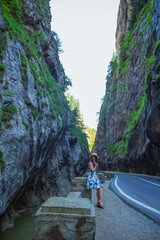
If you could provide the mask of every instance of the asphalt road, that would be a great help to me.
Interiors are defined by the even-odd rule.
[[[116,173],[115,172],[115,177],[111,182],[109,188],[126,203],[144,214],[158,223],[160,223],[160,179],[159,177],[155,177],[143,175]]]

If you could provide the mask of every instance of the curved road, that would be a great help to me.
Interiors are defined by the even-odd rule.
[[[114,178],[111,182],[109,188],[118,196],[129,205],[140,211],[144,214],[158,223],[160,223],[160,177],[155,177],[143,175],[130,174],[120,173],[115,173],[115,177]]]

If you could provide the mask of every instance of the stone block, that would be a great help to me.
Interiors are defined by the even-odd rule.
[[[82,197],[85,198],[87,198],[91,200],[92,194],[92,193],[91,189],[86,189],[87,181],[87,177],[77,177],[73,179],[72,182],[71,191],[74,192],[80,191],[82,193]]]
[[[82,198],[82,193],[80,192],[70,192],[67,197],[74,198]]]
[[[104,171],[104,174],[106,178],[106,180],[112,180],[110,179],[114,178],[114,173],[109,171]]]
[[[105,175],[103,174],[105,173],[99,172],[97,173],[98,177],[102,183],[104,183],[106,179]]]
[[[83,177],[88,177],[88,172],[84,174]]]
[[[33,236],[32,240],[91,240],[95,239],[96,222],[94,205],[90,201],[89,199],[77,198],[72,198],[66,197],[68,198],[58,197],[52,197],[45,202],[36,214],[34,224]]]

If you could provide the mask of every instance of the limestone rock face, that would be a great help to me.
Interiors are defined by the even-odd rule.
[[[87,143],[81,142],[76,134],[76,130],[72,131],[74,119],[63,93],[66,82],[64,70],[59,60],[57,44],[53,36],[50,25],[51,17],[49,7],[49,1],[22,0],[22,12],[23,26],[14,21],[13,17],[3,16],[3,8],[0,12],[0,47],[0,83],[0,228],[4,229],[11,224],[15,210],[26,207],[33,207],[38,205],[50,196],[67,195],[70,190],[71,185],[71,181],[75,176],[82,175],[87,170],[89,152]],[[14,17],[16,13],[14,10]]]
[[[146,14],[141,15],[136,27],[132,32],[130,38],[130,48],[128,52],[128,61],[125,68],[121,74],[118,70],[113,76],[109,77],[106,86],[106,93],[102,107],[101,106],[100,118],[94,149],[100,157],[99,168],[107,170],[117,170],[121,171],[143,173],[156,175],[160,175],[160,161],[159,157],[160,151],[160,140],[159,136],[160,122],[160,115],[159,108],[160,104],[159,93],[160,89],[159,82],[159,72],[160,46],[159,42],[160,30],[160,21],[159,17],[160,9],[160,2],[156,0],[154,6],[154,0],[145,8]],[[123,9],[126,5],[126,1],[121,1],[120,9]],[[124,18],[123,15],[119,15],[119,22],[123,22]],[[127,22],[125,22],[123,29],[126,29]],[[147,18],[148,14],[151,17],[149,22]]]
[[[131,12],[130,0],[121,0],[120,3],[118,12],[117,21],[116,38],[116,48],[117,54],[119,54],[120,46],[120,38],[122,35],[126,35],[128,31],[129,24],[129,20]]]

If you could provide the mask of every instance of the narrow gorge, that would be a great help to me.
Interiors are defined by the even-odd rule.
[[[59,57],[60,50],[60,41],[57,33],[51,30],[51,23],[50,0],[0,0],[0,232],[13,226],[15,217],[27,209],[35,209],[52,196],[67,196],[71,189],[71,182],[77,176],[82,176],[87,172],[90,151],[96,151],[100,157],[99,164],[99,170],[146,174],[160,176],[160,37],[160,0],[120,0],[118,15],[116,35],[116,50],[110,62],[106,79],[106,88],[99,116],[99,121],[97,131],[89,127],[85,127],[80,113],[79,104],[73,97],[66,93],[72,82],[66,75]]]
[[[99,122],[94,149],[100,156],[100,165],[101,169],[130,172],[142,173],[154,175],[160,175],[160,85],[160,0],[155,0],[137,1],[121,0],[119,8],[116,35],[116,46],[117,54],[114,54],[109,66],[106,85],[106,92],[100,112]]]
[[[14,217],[19,209],[31,208],[39,206],[43,202],[51,196],[66,195],[70,190],[71,181],[75,176],[82,175],[86,171],[88,163],[89,150],[85,132],[81,128],[76,118],[75,112],[71,110],[64,93],[70,83],[69,79],[65,74],[63,67],[59,59],[59,51],[57,39],[57,35],[52,31],[50,26],[51,18],[49,0],[1,0],[0,3],[0,229],[3,230],[13,225]]]

